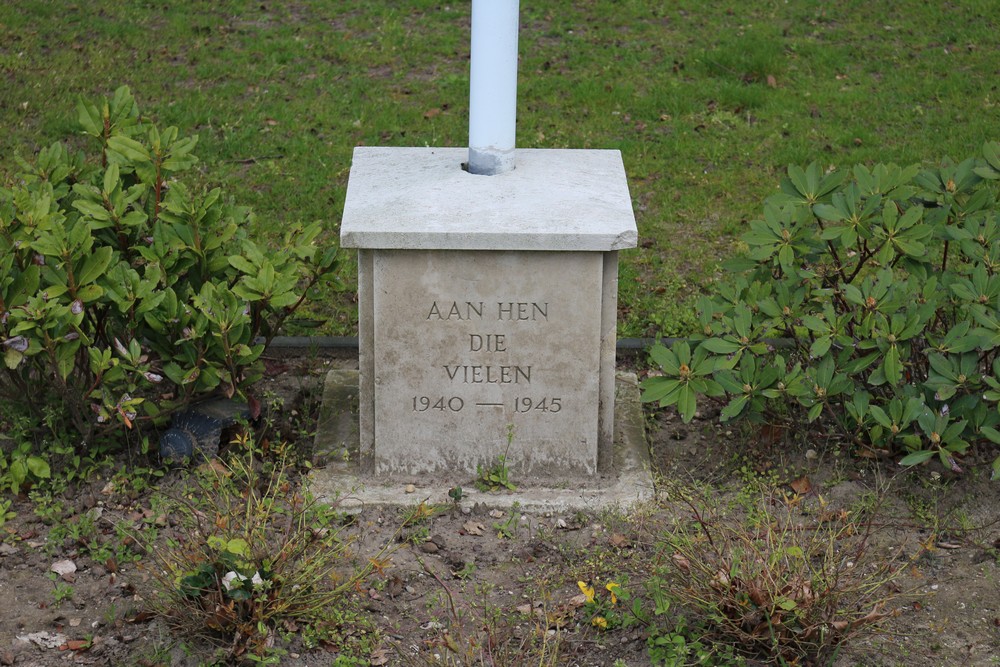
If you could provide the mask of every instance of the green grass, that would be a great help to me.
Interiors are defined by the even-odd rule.
[[[620,336],[681,334],[691,327],[690,300],[717,277],[718,267],[789,163],[938,163],[947,156],[961,160],[1000,136],[1000,54],[995,47],[1000,24],[993,1],[864,3],[852,0],[652,3],[647,0],[567,0],[521,3],[518,145],[522,147],[618,148],[624,154],[642,247],[623,253]],[[205,184],[218,184],[257,212],[255,233],[266,238],[291,220],[324,220],[335,244],[354,145],[466,146],[469,3],[362,1],[189,0],[172,3],[114,3],[20,0],[0,7],[0,182],[15,171],[14,151],[27,156],[73,131],[77,97],[96,98],[128,83],[146,114],[200,136],[198,152]],[[345,252],[345,292],[322,295],[309,312],[327,333],[350,333],[355,327],[353,259]]]

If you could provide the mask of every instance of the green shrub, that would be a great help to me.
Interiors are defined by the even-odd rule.
[[[651,355],[663,373],[643,382],[643,401],[676,406],[686,421],[694,416],[698,395],[726,397],[721,419],[824,421],[823,426],[850,442],[902,455],[902,464],[919,464],[937,455],[942,464],[956,472],[971,443],[1000,443],[1000,413],[994,405],[1000,398],[1000,218],[996,197],[1000,166],[1000,143],[987,143],[980,158],[929,170],[883,165],[825,172],[817,165],[790,167],[778,193],[766,201],[762,220],[750,222],[745,255],[726,264],[731,276],[714,294],[699,301],[701,333],[694,341],[653,347]],[[1000,460],[994,461],[994,477],[1000,477]]]
[[[100,153],[92,162],[57,143],[39,153],[34,164],[18,159],[23,171],[0,194],[0,342],[4,362],[0,376],[0,396],[22,412],[39,415],[48,407],[58,406],[70,428],[89,444],[96,436],[156,420],[203,392],[242,393],[259,375],[258,356],[315,283],[333,276],[337,251],[313,245],[321,230],[320,223],[289,229],[280,252],[268,252],[245,235],[252,213],[227,201],[219,189],[195,190],[178,178],[195,164],[196,137],[182,137],[174,127],[161,130],[141,116],[127,87],[99,106],[79,103],[79,125]]]

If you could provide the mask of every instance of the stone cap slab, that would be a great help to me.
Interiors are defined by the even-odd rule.
[[[616,150],[552,149],[517,149],[515,170],[492,176],[470,174],[461,168],[468,155],[468,148],[355,147],[341,227],[341,247],[376,249],[539,250],[550,251],[611,251],[637,246],[637,230],[621,154]]]

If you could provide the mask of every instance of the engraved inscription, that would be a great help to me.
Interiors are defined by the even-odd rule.
[[[483,320],[485,305],[484,301],[444,302],[433,301],[424,319],[429,320],[456,321]],[[535,321],[548,319],[548,302],[496,302],[496,321]]]
[[[522,383],[530,384],[532,366],[517,366],[463,365],[443,366],[449,379],[453,382],[460,382],[466,384],[518,384]]]
[[[441,301],[435,300],[425,310],[425,320],[447,322],[486,321],[494,314],[497,321],[506,324],[520,322],[547,322],[549,318],[549,302],[523,301],[495,301],[495,308],[483,301]],[[484,363],[442,364],[446,378],[453,385],[528,385],[532,383],[532,365]],[[466,333],[467,351],[479,355],[505,355],[511,351],[512,335],[508,332],[489,332]],[[516,398],[511,406],[515,413],[557,413],[562,409],[561,398]],[[412,411],[421,412],[432,410],[458,412],[466,403],[458,398],[415,396],[412,400]],[[504,407],[504,402],[475,402],[476,407]]]
[[[470,334],[470,351],[475,352],[481,351],[494,352],[506,352],[506,336],[503,334]]]
[[[542,477],[564,471],[595,471],[600,418],[601,354],[605,259],[599,252],[444,251],[373,251],[371,271],[361,276],[370,283],[372,316],[364,335],[373,345],[366,388],[372,400],[365,405],[372,432],[366,433],[377,471],[430,470],[473,470],[504,451],[506,428],[512,424],[519,430],[509,453],[513,464]]]
[[[451,397],[440,397],[434,398],[426,396],[413,396],[413,412],[424,412],[428,410],[432,410],[458,412],[464,408],[464,400],[460,397],[455,396]]]
[[[521,321],[533,321],[548,318],[548,303],[522,302],[500,302],[497,304],[498,320]]]
[[[461,321],[475,319],[482,319],[483,315],[484,304],[482,301],[476,302],[465,301],[462,305],[458,302],[454,301],[449,304],[446,302],[440,304],[436,301],[431,304],[426,320],[430,320],[434,319],[441,320],[456,320]]]

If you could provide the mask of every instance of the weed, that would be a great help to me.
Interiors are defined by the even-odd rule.
[[[66,513],[66,506],[64,501],[58,497],[61,484],[53,480],[43,488],[34,488],[27,494],[32,501],[34,514],[44,523],[48,525],[55,525],[62,520]]]
[[[66,582],[56,580],[53,575],[53,597],[56,607],[66,601],[71,601],[75,592],[74,587]]]
[[[895,613],[890,605],[901,596],[893,585],[905,565],[879,560],[871,543],[873,522],[858,523],[846,512],[832,509],[823,500],[787,499],[778,491],[758,487],[756,500],[740,510],[727,509],[707,492],[694,489],[674,489],[674,495],[685,514],[663,538],[664,565],[656,572],[663,588],[655,593],[664,601],[673,600],[704,624],[707,640],[735,645],[749,657],[761,657],[791,664],[825,664],[839,647]],[[811,523],[803,522],[808,511]]]
[[[16,517],[16,513],[11,510],[12,502],[10,499],[0,499],[0,528],[3,528],[7,521],[14,519]]]
[[[497,532],[498,538],[505,539],[513,539],[517,531],[520,515],[520,503],[515,501],[512,505],[511,509],[506,519],[502,521],[496,521],[491,525]]]
[[[365,646],[373,630],[352,604],[349,592],[374,569],[370,563],[352,567],[350,545],[336,526],[336,508],[318,504],[305,489],[297,485],[283,459],[277,460],[270,470],[254,457],[252,445],[225,463],[217,462],[199,469],[187,480],[188,484],[180,495],[166,495],[161,505],[179,525],[182,531],[157,549],[149,545],[153,563],[148,569],[155,579],[155,608],[178,632],[225,646],[230,656],[272,660],[276,635],[289,628],[307,628],[310,637],[348,651]]]
[[[671,628],[655,628],[651,631],[647,640],[648,654],[653,665],[665,665],[669,667],[680,667],[690,665],[697,665],[707,667],[738,667],[745,664],[745,660],[736,654],[733,647],[724,643],[708,644],[694,628],[689,627],[684,617],[678,617]]]
[[[477,464],[477,479],[475,485],[480,491],[497,491],[501,489],[506,489],[510,491],[515,491],[517,487],[510,480],[507,456],[515,434],[515,428],[513,424],[508,424],[506,435],[506,447],[504,453],[497,457],[496,461],[489,467]]]
[[[455,578],[462,580],[467,580],[474,574],[477,569],[474,561],[471,560],[464,563],[461,569],[452,573]]]
[[[624,575],[619,577],[620,581],[592,582],[577,581],[577,585],[584,597],[584,611],[589,617],[590,625],[602,631],[620,628],[627,628],[638,624],[647,625],[649,621],[648,614],[643,610],[642,599],[632,596],[627,579]]]
[[[444,508],[434,505],[430,505],[424,500],[411,509],[404,512],[402,523],[402,527],[410,527],[429,523],[434,517],[444,511]]]

